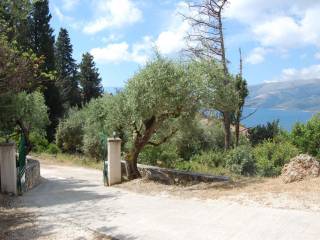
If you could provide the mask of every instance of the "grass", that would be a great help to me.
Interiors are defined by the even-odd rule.
[[[74,154],[60,153],[56,154],[42,153],[38,153],[33,152],[30,155],[40,160],[42,163],[68,165],[85,167],[89,168],[103,170],[103,161],[97,161],[96,159],[88,157],[82,154]],[[228,176],[234,179],[238,179],[242,177],[231,172],[227,169],[223,167],[214,167],[194,162],[192,164],[188,164],[188,166],[181,165],[177,164],[177,165],[170,168],[180,170],[185,170],[191,172],[204,173],[208,174],[224,176]],[[185,162],[188,163],[190,162]]]
[[[97,161],[96,159],[90,158],[81,154],[72,154],[60,153],[56,154],[40,153],[31,153],[31,156],[33,156],[41,161],[42,163],[55,164],[69,165],[85,167],[102,170],[103,168],[103,162],[101,161]]]
[[[207,164],[203,164],[196,162],[188,161],[184,161],[186,162],[181,162],[178,164],[176,164],[174,168],[178,170],[184,170],[189,172],[193,172],[200,173],[209,174],[219,176],[227,176],[234,180],[241,179],[244,177],[242,176],[232,172],[228,169],[225,167],[219,166],[217,167],[211,166]]]

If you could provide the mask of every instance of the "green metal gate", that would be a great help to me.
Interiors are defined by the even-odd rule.
[[[103,166],[103,181],[105,186],[109,185],[108,184],[108,175],[107,156],[108,152],[107,145],[107,136],[103,134],[104,135],[101,135],[102,154]]]
[[[26,163],[27,150],[26,147],[26,139],[23,133],[21,133],[21,136],[19,146],[19,152],[17,162],[17,184],[18,194],[21,195],[26,190],[25,181]]]

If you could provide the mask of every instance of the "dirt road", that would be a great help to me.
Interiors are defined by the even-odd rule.
[[[67,166],[41,165],[41,175],[45,178],[40,185],[19,199],[21,201],[19,211],[33,215],[33,218],[25,221],[34,221],[30,226],[25,227],[26,234],[24,239],[112,239],[107,236],[129,240],[135,239],[158,240],[169,239],[178,240],[193,239],[197,240],[208,239],[246,239],[293,239],[315,240],[320,238],[320,212],[300,210],[270,208],[254,204],[241,205],[235,201],[219,199],[214,200],[182,199],[161,194],[151,195],[130,192],[117,187],[107,188],[102,185],[102,171]]]

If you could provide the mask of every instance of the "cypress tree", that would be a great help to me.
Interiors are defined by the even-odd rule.
[[[35,1],[33,5],[32,15],[31,20],[31,34],[32,48],[35,53],[40,56],[45,56],[45,62],[44,66],[46,71],[52,71],[55,69],[54,60],[54,39],[53,30],[50,25],[50,21],[52,17],[49,11],[48,0],[44,0],[40,1]]]
[[[30,48],[30,44],[29,27],[29,21],[28,21],[32,4],[31,6],[30,1],[24,0],[17,0],[13,1],[9,0],[0,0],[0,34],[7,37],[8,41],[11,43],[17,43],[18,49],[24,51]]]
[[[79,76],[80,83],[82,90],[82,98],[84,103],[88,103],[92,98],[96,98],[101,96],[103,93],[103,88],[101,84],[101,79],[99,75],[98,70],[95,65],[93,58],[93,57],[90,53],[86,53],[82,55],[82,60],[80,64],[80,78]]]
[[[42,67],[44,72],[48,73],[52,73],[55,69],[54,48],[54,39],[53,30],[50,25],[51,15],[49,11],[48,0],[40,0],[33,3],[32,10],[29,19],[30,37],[31,47],[34,52],[39,56],[44,57],[45,61]],[[49,118],[51,123],[47,130],[47,136],[50,142],[54,139],[55,130],[58,124],[59,119],[62,115],[62,107],[60,99],[60,95],[57,87],[54,80],[45,77],[41,80],[43,81],[44,95],[46,104],[49,108]]]
[[[57,75],[57,84],[60,91],[62,101],[65,111],[70,107],[78,105],[79,106],[81,102],[78,79],[77,65],[75,61],[72,56],[73,49],[72,46],[69,35],[66,29],[61,28],[58,36],[55,48],[55,55]]]

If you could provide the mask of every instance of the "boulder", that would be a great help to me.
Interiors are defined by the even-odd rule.
[[[282,170],[281,177],[284,182],[287,183],[298,181],[300,181],[308,177],[318,177],[320,174],[320,165],[319,161],[315,158],[306,154],[301,154],[291,159],[289,163],[284,166]]]

